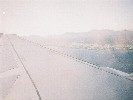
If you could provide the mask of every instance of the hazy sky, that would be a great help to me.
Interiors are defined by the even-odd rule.
[[[94,29],[111,29],[116,30],[133,29],[133,0],[0,0],[0,31],[4,31],[6,33],[25,34],[23,35],[31,34],[42,35],[55,34],[59,34],[67,32],[83,32],[88,31]]]

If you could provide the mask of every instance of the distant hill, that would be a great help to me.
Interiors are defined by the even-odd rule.
[[[47,39],[52,40],[50,39],[57,41],[59,40],[62,41],[72,42],[83,43],[95,44],[94,43],[105,45],[104,44],[116,45],[118,44],[129,45],[133,45],[133,31],[123,30],[125,31],[121,31],[105,30],[91,30],[93,31],[85,32],[75,33],[71,32],[73,33],[69,32],[61,35],[53,36],[52,36]]]
[[[90,47],[90,45],[94,47],[94,45],[101,46],[106,46],[104,45],[113,46],[117,46],[117,48],[133,48],[133,31],[126,30],[120,31],[116,31],[110,30],[104,29],[106,30],[94,30],[87,32],[78,32],[80,33],[68,32],[66,33],[61,35],[57,35],[49,36],[46,38],[45,38],[43,42],[45,42],[45,44],[56,45],[68,45],[66,46],[70,45],[73,46],[73,44],[77,46],[78,45],[85,45],[85,44]],[[31,38],[35,40],[39,40],[39,38],[34,36],[34,39],[33,36]],[[41,38],[40,38],[41,42],[43,39]]]

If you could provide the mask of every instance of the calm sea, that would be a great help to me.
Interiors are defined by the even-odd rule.
[[[122,71],[128,73],[133,73],[133,50],[94,50],[82,49],[70,48],[67,48],[63,49],[59,49],[63,52],[66,53],[75,57],[83,60],[94,64],[101,67],[107,67],[114,68],[114,69]]]

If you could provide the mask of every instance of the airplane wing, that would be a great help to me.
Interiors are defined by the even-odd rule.
[[[108,71],[102,69],[92,64],[62,53],[39,44],[26,40],[15,35],[2,35],[0,38],[0,100],[133,100],[133,80],[127,78]]]

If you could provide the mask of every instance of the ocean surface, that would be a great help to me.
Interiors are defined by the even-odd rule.
[[[58,48],[58,50],[65,53],[75,57],[94,64],[100,67],[107,67],[115,69],[129,74],[133,73],[133,50],[92,50],[76,48]]]

